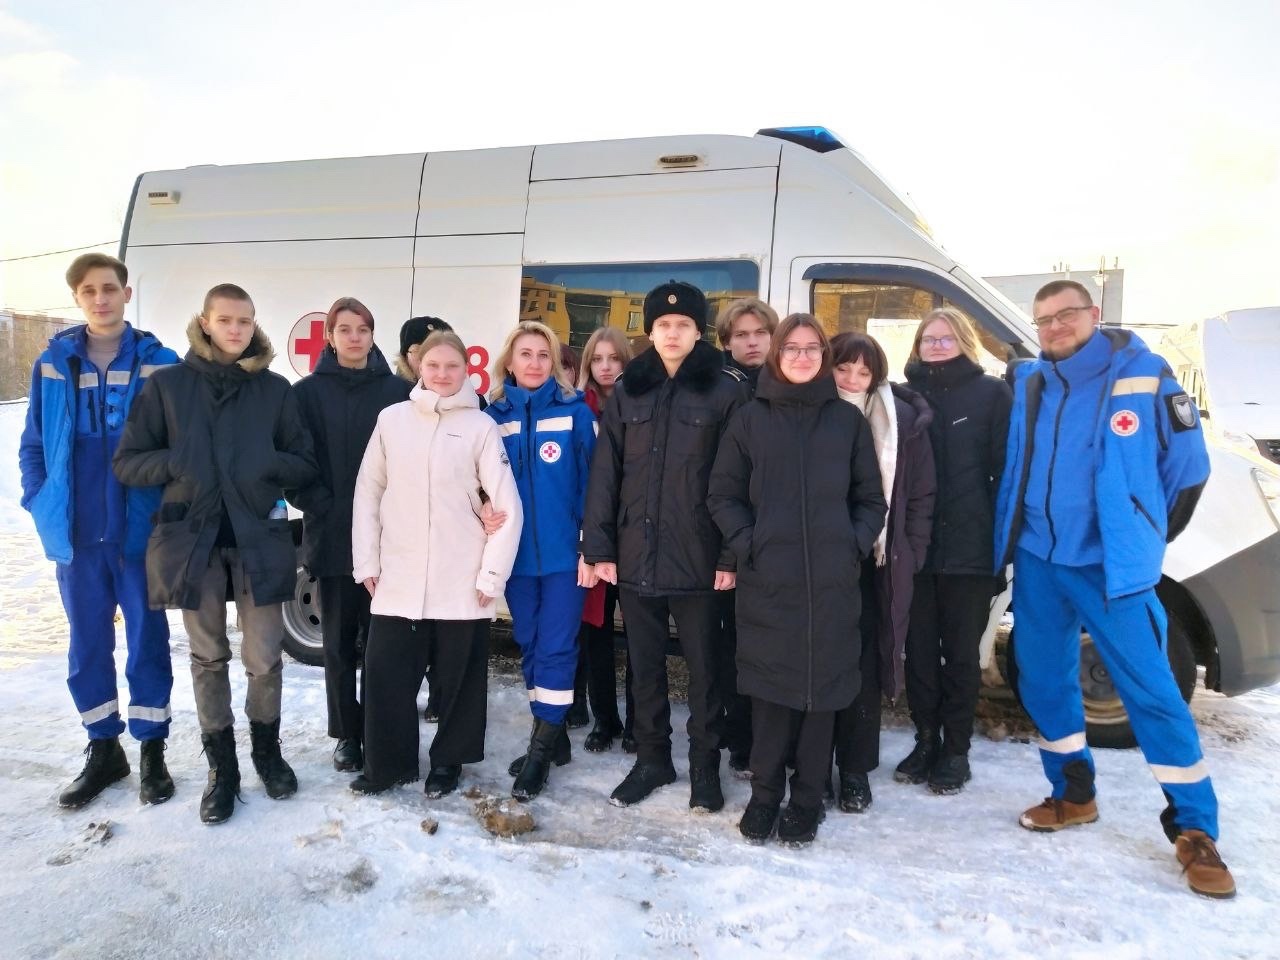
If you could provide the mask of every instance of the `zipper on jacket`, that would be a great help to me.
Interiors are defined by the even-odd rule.
[[[1157,525],[1154,519],[1140,501],[1134,494],[1130,494],[1130,498],[1134,506],[1135,512],[1141,514],[1151,526],[1153,530],[1158,534],[1159,530]]]
[[[1070,383],[1059,373],[1056,362],[1053,367],[1054,375],[1062,382],[1064,390],[1063,397],[1055,416],[1053,436],[1046,486],[1045,507],[1046,520],[1048,524],[1051,544],[1050,549],[1046,562],[1052,563],[1054,553],[1056,549],[1056,532],[1051,512],[1051,499],[1056,456],[1061,423],[1070,391]]]
[[[530,507],[532,538],[535,555],[535,559],[538,575],[542,575],[542,568],[538,535],[535,483],[535,461],[536,452],[535,439],[533,433],[534,422],[532,412],[532,396],[525,408],[525,431],[526,461],[528,465]]]
[[[814,618],[812,574],[807,531],[807,492],[806,451],[803,416],[799,416],[800,448],[800,527],[806,586],[807,617],[806,626],[807,654],[807,682],[805,710],[811,710],[813,703],[813,622]]]

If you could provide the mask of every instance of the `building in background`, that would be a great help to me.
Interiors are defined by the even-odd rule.
[[[1115,266],[1109,269],[1103,269],[1103,263],[1096,269],[1072,269],[1065,264],[1053,272],[1042,273],[984,277],[988,282],[1031,317],[1034,294],[1044,285],[1054,280],[1069,279],[1080,283],[1089,290],[1095,304],[1101,306],[1101,322],[1108,326],[1122,326],[1124,270]]]
[[[47,345],[50,338],[62,330],[74,325],[73,321],[40,315],[22,314],[0,307],[0,401],[16,400],[28,396],[32,366]]]

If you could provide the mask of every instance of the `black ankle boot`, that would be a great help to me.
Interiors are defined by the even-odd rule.
[[[336,771],[349,772],[360,771],[363,766],[363,757],[361,741],[357,738],[346,738],[338,741],[333,754],[333,765]]]
[[[141,743],[139,800],[144,804],[158,804],[166,801],[174,795],[175,787],[164,760],[166,744],[163,738],[144,741]]]
[[[538,795],[546,784],[559,739],[565,733],[565,724],[553,724],[537,718],[534,726],[525,760],[512,786],[512,796],[518,800],[527,801]]]
[[[838,800],[839,809],[843,812],[852,813],[858,813],[865,812],[872,803],[872,794],[868,777],[865,773],[840,772],[840,790]]]
[[[275,799],[287,798],[296,792],[298,784],[294,772],[281,755],[279,735],[280,719],[269,723],[250,721],[251,745],[251,757],[254,767],[262,781],[270,798]]]
[[[108,786],[128,776],[130,768],[118,737],[90,740],[84,751],[85,764],[81,772],[59,797],[59,806],[66,809],[79,809],[94,799]]]
[[[915,748],[895,769],[894,778],[898,783],[918,784],[926,782],[932,769],[938,758],[941,745],[939,732],[929,727],[921,726],[917,728]]]
[[[608,722],[597,718],[595,724],[585,739],[584,746],[588,752],[605,752],[611,749],[613,741],[621,732],[621,724]]]
[[[562,724],[560,733],[555,742],[552,761],[557,766],[563,766],[572,761],[572,749],[566,726]],[[508,774],[514,778],[519,776],[526,759],[527,753],[515,758],[508,766]],[[539,721],[535,719],[534,726],[535,731]]]
[[[201,740],[209,766],[208,783],[200,802],[200,819],[207,824],[214,824],[226,821],[234,811],[235,800],[239,797],[240,777],[233,726],[228,726],[222,730],[211,733],[202,733]]]

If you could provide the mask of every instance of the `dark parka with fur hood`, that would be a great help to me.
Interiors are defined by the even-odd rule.
[[[156,525],[148,541],[146,563],[151,608],[199,608],[200,585],[222,523],[224,504],[248,580],[244,588],[256,606],[283,602],[292,598],[296,579],[296,555],[288,520],[267,518],[284,489],[309,485],[318,473],[311,444],[288,381],[267,369],[275,353],[260,326],[255,328],[250,344],[236,362],[226,365],[215,362],[208,336],[202,332],[197,316],[186,329],[191,347],[182,363],[156,371],[134,403],[112,463],[117,477],[130,486],[165,485]]]
[[[314,445],[319,474],[315,482],[306,488],[288,491],[289,500],[304,511],[302,557],[307,569],[316,577],[337,577],[352,574],[352,514],[356,478],[380,412],[390,405],[408,400],[413,384],[393,374],[380,350],[374,345],[362,370],[342,367],[332,346],[325,346],[312,373],[292,386],[293,393]]]
[[[732,414],[746,399],[741,381],[725,374],[722,353],[700,339],[671,379],[656,349],[647,349],[629,363],[604,407],[590,473],[583,525],[582,553],[587,563],[617,562],[619,585],[647,597],[712,592],[716,570],[734,570],[733,556],[722,549],[720,532],[713,523],[706,503],[708,479],[718,446]]]
[[[858,625],[860,613],[859,571],[885,522],[886,504],[870,426],[854,406],[840,399],[830,375],[801,385],[779,380],[767,366],[760,374],[754,400],[737,413],[724,438],[712,472],[708,502],[716,522],[737,559],[737,659],[739,692],[794,709],[824,712],[847,708],[860,690]]]

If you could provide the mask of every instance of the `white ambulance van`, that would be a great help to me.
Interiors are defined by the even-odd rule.
[[[918,317],[936,305],[953,305],[971,316],[981,334],[985,366],[1001,374],[1009,358],[1033,355],[1037,338],[1026,317],[992,288],[947,256],[907,197],[895,191],[863,158],[823,127],[763,129],[754,136],[681,136],[147,172],[137,179],[120,247],[135,291],[128,319],[183,352],[186,325],[210,286],[231,281],[248,289],[278,354],[273,368],[293,379],[307,373],[323,345],[323,314],[337,297],[352,295],[369,305],[377,321],[377,342],[390,359],[397,351],[399,326],[412,315],[434,315],[448,320],[469,344],[472,382],[482,391],[490,389],[490,360],[516,319],[541,319],[578,349],[598,325],[613,324],[632,337],[642,336],[642,298],[651,287],[672,278],[694,283],[707,293],[714,309],[737,296],[759,295],[784,315],[798,310],[817,314],[829,331],[866,330],[885,342],[898,375]],[[1171,615],[1169,654],[1189,698],[1199,663],[1209,688],[1235,694],[1280,678],[1280,479],[1241,454],[1214,449],[1212,478],[1190,529],[1171,546],[1159,591]],[[1129,735],[1127,721],[1098,659],[1085,656],[1082,671],[1093,734],[1119,742]],[[300,568],[296,600],[285,607],[291,654],[318,663],[320,635],[314,582]]]

